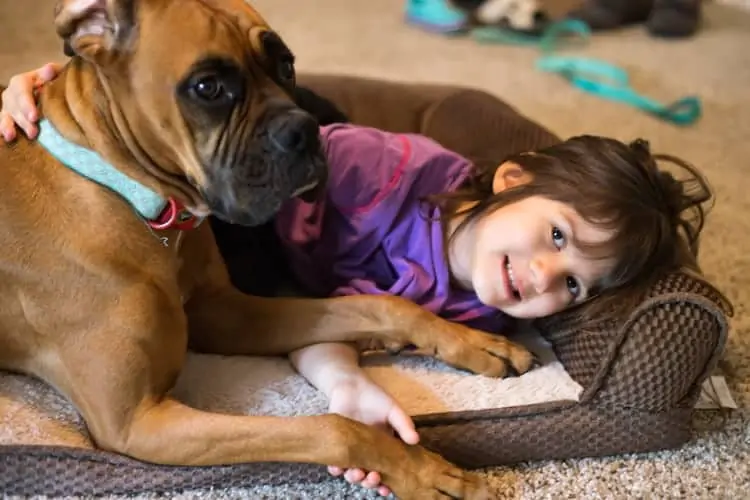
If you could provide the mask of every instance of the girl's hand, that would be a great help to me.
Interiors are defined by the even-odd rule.
[[[2,94],[2,108],[0,108],[0,137],[9,142],[16,138],[16,126],[20,127],[29,139],[34,139],[39,132],[36,123],[39,119],[39,112],[36,105],[36,90],[56,77],[62,69],[62,65],[55,63],[48,63],[41,68],[14,76],[10,79],[8,88]]]
[[[395,431],[405,443],[413,445],[419,443],[419,437],[412,419],[387,392],[373,381],[358,367],[356,372],[349,377],[341,380],[333,386],[328,395],[330,402],[329,408],[330,412],[339,414],[366,424],[377,426],[388,432]],[[358,484],[369,489],[376,489],[378,494],[382,496],[388,496],[392,493],[389,487],[381,483],[381,475],[376,471],[365,471],[361,469],[351,469],[345,470],[339,467],[329,466],[327,471],[335,476],[343,476],[350,484]]]

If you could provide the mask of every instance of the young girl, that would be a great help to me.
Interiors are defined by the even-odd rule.
[[[404,296],[447,319],[492,332],[507,332],[511,318],[530,319],[548,316],[585,302],[598,309],[622,303],[624,291],[640,289],[658,274],[687,263],[703,224],[702,203],[712,198],[707,184],[694,169],[674,158],[653,156],[644,140],[627,145],[612,139],[590,136],[577,137],[538,151],[520,154],[486,166],[476,165],[425,137],[411,134],[396,134],[348,124],[336,124],[320,128],[330,170],[325,198],[311,204],[295,198],[284,205],[276,219],[276,228],[295,278],[311,293],[324,296],[359,294],[392,294]],[[319,344],[296,351],[289,356],[296,369],[329,398],[330,410],[367,423],[393,427],[407,444],[419,441],[411,418],[359,368],[357,349],[345,344]],[[54,77],[59,68],[50,65],[14,78],[2,98],[0,132],[7,141],[15,138],[15,122],[32,138],[37,134],[33,90]],[[389,493],[376,472],[346,471],[345,479]],[[684,182],[657,168],[658,158],[670,160],[690,175]],[[331,467],[336,476],[345,471]]]

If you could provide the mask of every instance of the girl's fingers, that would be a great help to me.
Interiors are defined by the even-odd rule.
[[[388,423],[398,434],[405,443],[412,445],[419,443],[419,436],[415,428],[413,420],[405,412],[402,408],[395,404],[388,415]]]
[[[36,71],[35,87],[37,87],[47,83],[57,77],[60,72],[62,68],[62,65],[55,63],[48,63]]]
[[[378,472],[372,471],[371,470],[361,482],[361,486],[369,489],[373,489],[378,487],[381,483],[381,478]]]
[[[332,475],[338,477],[336,476],[340,476],[345,472],[342,468],[334,466],[329,466],[328,468],[328,472]]]
[[[0,134],[5,142],[10,142],[16,139],[16,135],[15,126],[11,117],[7,114],[4,113],[0,115]]]
[[[20,112],[28,123],[35,123],[38,119],[38,110],[33,96],[25,95],[19,97],[19,102]],[[26,130],[26,128],[22,126],[23,129]],[[21,124],[19,121],[19,127]]]
[[[361,482],[366,476],[364,471],[360,469],[350,469],[345,472],[344,477],[346,481],[353,484],[357,484]]]
[[[35,138],[37,133],[37,128],[35,124],[28,120],[26,116],[19,111],[11,115],[17,126],[22,129],[27,137],[31,139]]]

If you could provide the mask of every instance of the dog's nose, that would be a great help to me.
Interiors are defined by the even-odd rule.
[[[274,145],[282,152],[286,153],[299,152],[303,151],[318,141],[318,124],[312,116],[301,110],[295,109],[275,117],[270,128],[270,136]]]

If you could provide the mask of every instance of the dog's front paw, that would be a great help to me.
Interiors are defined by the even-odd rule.
[[[534,362],[534,356],[524,347],[515,343],[500,335],[491,335],[480,331],[454,325],[459,327],[449,334],[440,334],[434,346],[435,356],[452,366],[478,374],[494,377],[504,377],[510,374],[523,374],[531,368]]]

